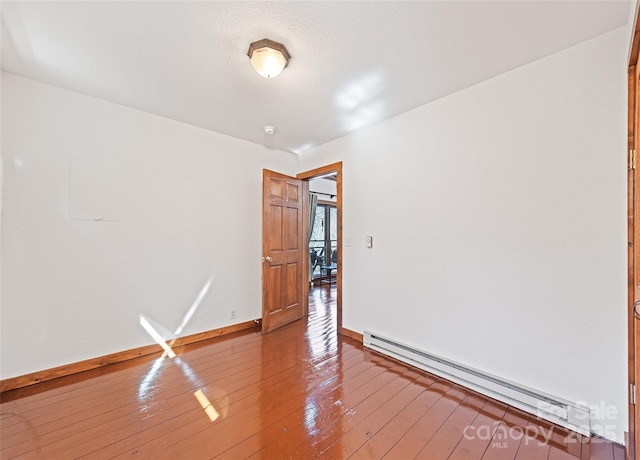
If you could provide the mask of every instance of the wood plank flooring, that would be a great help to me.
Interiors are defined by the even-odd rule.
[[[324,285],[311,290],[309,317],[264,336],[256,329],[177,349],[178,356],[172,359],[155,356],[141,358],[3,394],[0,406],[0,458],[5,459],[115,459],[136,458],[161,459],[314,459],[439,459],[530,460],[540,459],[623,460],[624,448],[597,438],[584,438],[466,389],[367,350],[356,341],[336,335],[335,310],[335,286]],[[214,411],[205,412],[194,394],[199,389],[206,395]]]

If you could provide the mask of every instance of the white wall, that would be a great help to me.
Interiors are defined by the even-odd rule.
[[[2,74],[2,154],[4,162],[4,204],[2,224],[2,271],[1,378],[6,378],[152,343],[151,339],[138,323],[138,314],[142,312],[174,333],[208,279],[212,279],[209,290],[181,336],[261,317],[261,225],[262,167],[295,174],[299,160],[294,156],[9,74]],[[123,165],[118,187],[123,196],[121,222],[98,222],[69,219],[70,154],[117,158]],[[236,319],[230,320],[229,309],[236,309]]]
[[[360,332],[369,330],[557,396],[616,409],[619,416],[602,420],[593,414],[594,429],[621,443],[627,426],[626,373],[626,76],[628,31],[622,28],[320,147],[302,156],[302,170],[343,160],[344,193],[343,235],[354,243],[343,252],[344,327]],[[365,249],[364,235],[374,235],[374,249]]]

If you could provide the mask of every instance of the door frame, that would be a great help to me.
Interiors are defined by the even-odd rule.
[[[343,163],[341,161],[323,166],[297,174],[295,178],[307,181],[313,178],[335,172],[336,174],[336,197],[337,219],[337,237],[338,241],[337,250],[337,267],[336,281],[337,297],[336,301],[337,305],[336,309],[337,329],[340,334],[344,334],[342,326],[342,286],[343,248],[342,225],[342,173]],[[303,201],[303,234],[308,241],[309,227],[309,201],[307,199]],[[304,315],[308,315],[309,282],[305,282],[303,286],[303,293],[304,303],[303,307]],[[308,280],[309,276],[309,264],[305,263],[303,266],[304,273],[303,280]]]
[[[636,304],[640,299],[640,248],[635,247],[636,243],[640,243],[640,187],[637,187],[638,181],[638,170],[636,166],[636,152],[640,139],[636,139],[639,134],[638,125],[640,121],[640,108],[638,102],[640,95],[639,81],[640,75],[639,61],[640,47],[640,26],[638,22],[638,10],[640,3],[636,7],[633,32],[629,58],[628,73],[628,144],[627,187],[628,225],[628,310],[627,314],[628,326],[628,378],[629,388],[628,413],[629,429],[626,441],[627,458],[634,459],[640,442],[640,432],[638,424],[640,420],[638,408],[636,404],[636,388],[639,383],[640,369],[640,354],[638,350],[640,343],[640,321],[636,314]]]

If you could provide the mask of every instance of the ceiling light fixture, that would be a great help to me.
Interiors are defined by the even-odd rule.
[[[252,65],[258,74],[266,78],[271,78],[275,77],[281,73],[288,63],[290,56],[284,45],[265,38],[261,40],[251,43],[247,54],[248,54]]]

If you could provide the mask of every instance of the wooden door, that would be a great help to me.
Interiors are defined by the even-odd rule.
[[[263,299],[262,332],[267,333],[301,318],[304,312],[303,277],[305,273],[306,253],[304,249],[303,199],[309,194],[304,192],[307,182],[265,169],[263,173]]]

